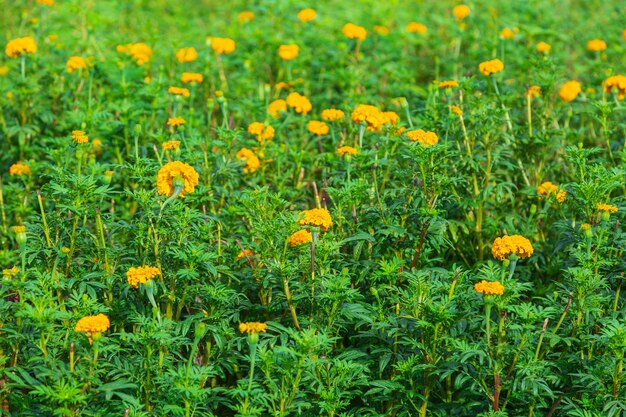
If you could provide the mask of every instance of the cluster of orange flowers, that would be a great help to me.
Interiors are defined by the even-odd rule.
[[[71,137],[74,142],[78,144],[83,144],[88,142],[88,137],[84,131],[78,130],[76,130],[71,132]]]
[[[454,80],[446,80],[438,83],[438,88],[443,88],[447,89],[455,87],[459,87],[459,85],[458,81]]]
[[[519,259],[524,259],[529,257],[533,254],[534,250],[529,240],[521,235],[506,235],[500,238],[496,238],[492,245],[492,253],[494,257],[499,260],[504,260],[508,258],[512,255],[516,255]]]
[[[531,99],[535,97],[537,97],[541,96],[541,88],[538,86],[534,85],[529,87],[528,88],[526,92],[526,96]]]
[[[309,243],[312,241],[312,233],[307,229],[301,229],[294,233],[288,238],[287,243],[292,247],[294,247]]]
[[[265,141],[273,138],[275,134],[275,131],[273,127],[269,125],[266,126],[264,123],[258,122],[252,122],[248,127],[248,133],[257,136],[257,140],[261,143]]]
[[[272,117],[276,118],[280,117],[281,113],[287,111],[287,104],[285,100],[281,99],[277,99],[269,104],[267,110],[267,114],[271,115]]]
[[[240,332],[243,333],[253,334],[257,334],[261,332],[266,332],[267,326],[267,324],[258,322],[249,322],[245,323],[240,323],[239,328]]]
[[[194,82],[197,83],[202,83],[203,79],[203,75],[199,73],[185,72],[184,71],[181,77],[181,81],[186,84]]]
[[[572,80],[563,84],[560,89],[558,93],[559,97],[564,101],[569,102],[573,101],[578,95],[582,91],[580,82]]]
[[[139,267],[130,267],[126,274],[129,285],[134,288],[138,288],[139,284],[145,284],[149,280],[161,274],[159,268],[150,266],[143,266]]]
[[[182,126],[187,122],[181,117],[172,117],[174,118],[169,118],[167,122],[167,125],[171,127],[177,127]]]
[[[66,64],[66,68],[69,73],[73,73],[74,71],[87,68],[88,65],[86,60],[84,58],[77,56],[74,56],[70,57]]]
[[[336,121],[341,120],[343,119],[345,115],[343,111],[342,110],[334,109],[324,109],[321,114],[321,118],[326,121]]]
[[[326,208],[313,208],[315,209],[306,210],[300,213],[298,223],[301,226],[306,226],[319,227],[323,231],[325,231],[333,225],[331,216],[329,212]]]
[[[178,161],[171,161],[160,168],[157,174],[157,190],[158,194],[170,196],[174,194],[177,188],[181,189],[179,196],[182,197],[186,194],[194,191],[196,185],[198,184],[199,176],[193,167],[185,163]]]
[[[607,49],[607,45],[605,41],[600,39],[593,39],[587,42],[587,48],[589,51],[593,51],[597,52],[602,51]]]
[[[427,32],[427,28],[424,24],[416,22],[409,22],[411,23],[407,24],[406,29],[409,33],[418,33],[423,34]]]
[[[298,56],[299,50],[299,46],[295,44],[286,44],[284,45],[280,45],[279,49],[278,50],[278,54],[280,58],[286,61],[289,61],[294,59]]]
[[[218,54],[228,54],[232,53],[235,49],[236,45],[234,40],[229,38],[211,37],[206,39],[210,44],[212,50]]]
[[[611,213],[615,213],[618,211],[618,207],[616,207],[616,206],[604,203],[598,203],[596,207],[599,211]]]
[[[541,53],[548,53],[551,49],[551,45],[545,42],[541,41],[540,41],[536,46],[538,52]]]
[[[567,193],[563,190],[559,189],[559,187],[550,181],[545,181],[541,185],[537,187],[537,191],[540,196],[546,196],[544,197],[554,196],[557,202],[562,203],[566,198]]]
[[[177,51],[176,56],[177,60],[182,63],[187,62],[191,62],[196,61],[196,60],[198,56],[196,49],[192,47],[188,47],[186,48],[182,48]]]
[[[162,148],[164,151],[173,150],[178,150],[181,142],[177,140],[170,140],[162,143]]]
[[[512,29],[511,29],[507,27],[500,32],[500,36],[504,39],[514,39],[519,31],[519,30],[516,26]]]
[[[498,59],[494,59],[492,60],[486,61],[479,64],[479,69],[481,73],[487,76],[500,72],[504,69],[504,65],[502,61]]]
[[[321,121],[318,121],[312,120],[307,123],[307,130],[313,134],[318,136],[322,136],[328,134],[329,130],[329,128],[327,124]]]
[[[385,118],[380,110],[374,106],[371,105],[359,104],[351,114],[351,120],[356,123],[361,123],[365,122],[368,131],[378,131],[383,125],[385,121]]]
[[[12,58],[17,58],[22,55],[26,55],[33,54],[37,52],[37,46],[34,38],[30,37],[21,37],[9,41],[6,46],[5,50],[7,55]]]
[[[341,156],[352,155],[356,155],[358,152],[356,148],[349,146],[343,146],[337,149],[337,153]]]
[[[306,8],[297,13],[297,17],[301,22],[305,23],[310,21],[316,18],[317,14],[314,10],[310,8]]]
[[[468,6],[463,4],[459,5],[458,5],[453,8],[452,13],[459,22],[463,20],[469,16],[470,14],[470,10]]]
[[[483,280],[474,285],[475,292],[481,293],[487,295],[503,295],[504,291],[504,287],[501,283],[496,281],[492,282]]]
[[[616,74],[618,75],[611,76],[606,79],[604,85],[605,92],[611,94],[615,88],[618,99],[622,100],[626,95],[626,76],[620,74]]]
[[[190,91],[188,90],[190,89],[171,86],[171,87],[168,88],[168,93],[172,94],[172,95],[188,97],[190,96]]]
[[[296,92],[292,92],[287,96],[286,101],[287,106],[294,109],[295,112],[301,114],[305,114],[309,113],[312,109],[312,105],[310,101],[307,97],[300,94]]]
[[[106,331],[110,328],[110,322],[108,317],[101,313],[94,316],[86,316],[80,319],[75,326],[74,331],[85,333],[89,340],[90,344],[92,343],[94,339],[99,338],[100,333]]]
[[[243,148],[238,151],[236,156],[238,160],[245,160],[245,165],[243,169],[245,173],[251,173],[257,170],[261,165],[260,161],[253,151],[247,148]]]
[[[31,170],[29,166],[19,162],[10,166],[9,170],[9,174],[12,176],[16,176],[27,175],[31,174]]]
[[[433,146],[438,143],[439,139],[436,133],[429,131],[425,131],[422,129],[416,129],[418,130],[407,131],[406,134],[409,140],[414,142],[417,141],[421,145],[425,147]]]
[[[354,39],[362,41],[366,38],[367,34],[367,30],[360,26],[350,23],[346,23],[342,29],[343,34],[350,39]]]
[[[141,66],[148,62],[152,56],[153,52],[149,46],[144,43],[130,43],[125,45],[118,45],[116,49],[118,53],[122,53],[130,55],[140,67]]]

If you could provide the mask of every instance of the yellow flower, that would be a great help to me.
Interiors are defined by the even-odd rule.
[[[312,20],[316,18],[317,14],[314,9],[309,8],[308,8],[301,10],[297,15],[297,17],[300,21],[305,23]]]
[[[462,21],[463,20],[470,15],[470,10],[468,6],[466,5],[460,4],[462,5],[458,5],[453,8],[452,12],[458,22]]]
[[[561,202],[565,201],[567,193],[563,190],[559,189],[559,187],[551,182],[547,181],[542,183],[538,188],[537,186],[537,191],[540,196],[546,196],[544,197],[554,196],[557,202],[561,203]]]
[[[228,54],[232,53],[235,49],[236,45],[234,40],[230,38],[211,37],[207,39],[210,43],[212,50],[218,54]]]
[[[378,131],[382,126],[385,122],[385,117],[381,111],[374,106],[370,105],[359,104],[351,114],[351,120],[355,123],[361,123],[365,122],[367,126],[366,127],[368,131]]]
[[[539,97],[541,94],[541,89],[539,86],[533,85],[528,88],[525,95],[531,99],[535,97]]]
[[[581,91],[581,85],[578,81],[572,80],[563,84],[558,93],[560,98],[564,101],[569,102],[573,101],[578,95]]]
[[[94,138],[92,142],[91,151],[95,154],[99,154],[102,152],[103,144],[101,139],[97,138]]]
[[[302,229],[292,234],[288,239],[287,242],[291,247],[299,246],[308,243],[312,241],[312,233],[307,229]]]
[[[381,114],[383,118],[383,124],[386,125],[396,125],[399,121],[400,119],[397,113],[392,111],[384,111],[386,112],[381,112]]]
[[[342,31],[345,36],[350,39],[364,40],[367,35],[367,30],[360,26],[350,23],[346,23],[343,28]]]
[[[512,30],[510,28],[506,27],[500,32],[500,36],[504,39],[513,39],[515,38],[518,31],[517,27]]]
[[[36,3],[40,5],[51,6],[55,5],[54,4],[54,0],[36,0]]]
[[[292,60],[297,57],[299,52],[299,48],[298,45],[294,44],[288,44],[286,45],[280,45],[278,52],[280,58],[286,61]]]
[[[356,155],[358,152],[356,148],[348,146],[344,146],[337,149],[337,153],[341,156],[352,155]]]
[[[483,280],[474,285],[475,292],[481,293],[485,295],[503,295],[504,291],[504,287],[501,283],[496,281],[494,282]]]
[[[21,245],[25,245],[27,238],[26,231],[26,227],[23,225],[17,225],[11,227],[11,231],[15,234],[16,241]]]
[[[244,258],[252,257],[256,254],[250,249],[245,249],[241,251],[240,251],[236,258],[238,260],[240,260]]]
[[[178,96],[190,97],[190,93],[187,88],[183,88],[175,87],[172,86],[168,88],[168,93]]]
[[[238,151],[236,156],[238,160],[245,160],[245,165],[243,169],[244,173],[252,173],[258,169],[261,165],[259,158],[255,155],[253,151],[247,148],[243,148]]]
[[[11,227],[12,232],[16,234],[25,233],[26,231],[26,227],[23,225],[17,225]]]
[[[425,131],[422,129],[419,129],[406,132],[407,136],[410,141],[416,141],[424,147],[429,147],[434,145],[438,143],[439,139],[436,133],[429,131]]]
[[[178,150],[181,142],[177,140],[168,140],[170,141],[163,142],[162,145],[162,149],[165,150]]]
[[[377,25],[373,27],[374,32],[378,34],[378,35],[385,36],[389,34],[390,32],[388,28],[384,26]]]
[[[416,22],[409,22],[411,23],[407,24],[406,29],[409,33],[418,33],[423,34],[427,32],[427,28],[424,24]]]
[[[140,67],[149,61],[153,53],[152,49],[144,43],[132,43],[125,45],[118,45],[116,49],[118,53],[124,53],[130,55],[136,62]]]
[[[461,117],[463,116],[463,111],[459,106],[455,105],[450,105],[449,108],[451,112]]]
[[[26,55],[33,54],[37,52],[37,47],[34,38],[30,37],[21,37],[9,41],[6,46],[6,53],[8,57],[15,58],[19,57],[22,55]]]
[[[181,117],[175,117],[173,118],[169,118],[167,122],[167,125],[171,127],[176,127],[184,125],[187,122]]]
[[[324,109],[321,114],[321,118],[326,121],[334,121],[341,120],[343,119],[345,115],[343,111],[342,110],[334,109]]]
[[[138,267],[130,267],[126,274],[129,285],[134,288],[138,288],[139,284],[145,284],[149,280],[161,274],[160,268],[149,266],[142,266]]]
[[[284,89],[287,90],[292,86],[293,86],[294,83],[292,82],[286,83],[288,82],[279,82],[275,84],[275,89],[278,90]]]
[[[183,72],[183,73],[181,77],[181,81],[186,84],[189,83],[195,82],[196,83],[202,83],[203,79],[203,75],[199,73]]]
[[[261,143],[265,141],[273,138],[275,134],[275,131],[273,127],[269,125],[266,126],[263,122],[252,122],[248,127],[248,133],[257,136],[257,140]]]
[[[51,43],[52,42],[54,42],[58,40],[58,35],[54,34],[49,34],[46,39]]]
[[[88,142],[88,137],[84,131],[76,130],[71,132],[71,136],[72,140],[76,143],[79,144],[83,144]]]
[[[238,20],[241,24],[242,23],[248,22],[254,20],[255,15],[254,14],[252,11],[243,11],[239,13],[238,18]]]
[[[194,191],[196,185],[198,184],[199,176],[193,167],[185,163],[178,161],[169,162],[162,167],[161,167],[157,174],[157,192],[162,195],[164,194],[170,196],[174,194],[177,188],[181,189],[179,196],[182,197],[186,194]]]
[[[308,98],[296,92],[292,92],[287,96],[286,101],[287,105],[291,108],[293,108],[296,113],[302,114],[306,114],[312,110],[312,105]]]
[[[106,331],[110,328],[110,323],[109,318],[103,314],[99,314],[95,316],[86,316],[80,319],[75,326],[75,332],[92,333],[90,334],[98,333]]]
[[[329,133],[329,128],[327,124],[323,122],[319,121],[312,120],[307,123],[307,130],[313,134],[319,136],[325,135]]]
[[[70,57],[66,64],[67,72],[72,73],[76,70],[83,69],[87,68],[87,62],[84,58],[77,56],[74,56]]]
[[[196,61],[196,60],[198,56],[196,49],[192,47],[185,47],[187,48],[182,48],[177,51],[176,56],[177,60],[182,63],[187,62],[191,62]]]
[[[245,323],[240,323],[239,326],[240,333],[257,334],[261,332],[266,332],[267,326],[267,324],[258,322],[249,322]]]
[[[319,227],[323,231],[325,231],[332,226],[332,219],[328,210],[324,208],[313,208],[315,209],[306,210],[300,213],[298,223],[301,226],[310,226]]]
[[[498,59],[494,59],[492,60],[486,61],[479,64],[479,69],[481,73],[487,76],[500,72],[505,68],[503,62]]]
[[[7,66],[0,66],[0,76],[4,76],[8,74],[9,70],[9,67]]]
[[[458,81],[454,80],[445,80],[447,81],[442,81],[438,83],[438,88],[445,88],[447,89],[455,87],[459,87],[459,85]]]
[[[8,280],[14,278],[19,273],[19,269],[15,266],[10,269],[3,269],[2,272],[3,278]]]
[[[607,49],[607,45],[605,41],[600,39],[593,39],[587,42],[587,49],[590,51],[602,51],[606,49]]]
[[[538,52],[541,53],[546,53],[550,52],[551,48],[551,45],[545,42],[541,41],[542,42],[537,43],[536,47]]]
[[[267,109],[267,113],[273,117],[276,118],[280,117],[281,113],[282,112],[286,112],[287,110],[287,104],[285,100],[281,99],[278,99],[269,104],[269,105]]]
[[[614,88],[616,89],[617,99],[622,100],[626,95],[626,76],[618,74],[607,78],[604,83],[604,89],[606,93],[611,94]]]
[[[494,257],[499,260],[503,260],[514,254],[521,259],[529,258],[533,254],[534,250],[529,240],[521,235],[506,235],[500,238],[496,238],[492,246],[492,253]]]
[[[604,203],[598,203],[596,207],[599,211],[611,213],[615,213],[619,210],[618,209],[616,206]]]
[[[31,175],[31,171],[29,166],[19,162],[14,164],[9,168],[9,172],[11,176]]]

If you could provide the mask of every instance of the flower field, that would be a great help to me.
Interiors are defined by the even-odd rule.
[[[3,52],[0,67],[0,416],[282,417],[295,416],[626,417],[626,232],[626,6],[618,0],[521,1],[321,1],[308,4],[290,0],[231,1],[115,0],[17,0],[1,10]]]

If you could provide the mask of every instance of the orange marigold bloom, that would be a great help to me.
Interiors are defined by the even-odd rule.
[[[19,162],[10,166],[9,171],[10,175],[13,176],[29,175],[31,174],[31,170],[29,166]]]
[[[245,160],[245,165],[243,169],[244,173],[252,173],[258,169],[261,165],[259,158],[255,155],[253,151],[247,148],[243,148],[238,151],[236,156],[238,160]]]
[[[521,235],[506,235],[502,237],[496,238],[492,246],[492,253],[494,257],[499,260],[503,260],[508,258],[513,254],[522,259],[528,258],[533,254],[534,250],[529,240]]]
[[[341,120],[343,119],[345,115],[343,111],[342,110],[334,109],[324,109],[321,114],[321,118],[326,121],[334,121]]]
[[[54,0],[36,0],[36,3],[40,5],[51,6],[55,5],[54,4]]]
[[[248,133],[257,136],[258,141],[262,143],[266,140],[269,140],[273,138],[275,134],[275,131],[273,127],[260,122],[252,122],[248,127]]]
[[[239,13],[238,18],[238,20],[241,24],[242,23],[248,22],[254,20],[255,15],[254,14],[252,11],[243,11]]]
[[[88,137],[84,131],[76,130],[71,132],[71,136],[72,140],[76,143],[79,144],[83,144],[88,142]]]
[[[292,82],[279,82],[275,84],[275,89],[278,90],[284,89],[287,90],[295,83]]]
[[[607,45],[605,41],[600,39],[595,39],[588,41],[587,45],[587,49],[590,51],[602,51],[606,49],[607,49]]]
[[[152,49],[144,43],[135,43],[133,44],[128,44],[124,52],[128,53],[136,62],[140,67],[149,61],[153,53]]]
[[[452,13],[459,22],[463,20],[470,15],[471,12],[469,7],[467,5],[461,4],[462,5],[458,5],[453,8]]]
[[[504,287],[501,283],[496,281],[492,282],[483,280],[474,285],[475,292],[481,293],[485,295],[503,295],[504,291]]]
[[[392,111],[381,112],[384,121],[383,122],[384,125],[393,125],[397,124],[400,120],[400,119],[397,113]]]
[[[226,38],[212,37],[207,39],[210,41],[211,48],[218,54],[228,54],[232,53],[235,49],[236,45],[234,39]]]
[[[604,89],[606,93],[611,94],[615,88],[618,99],[621,100],[626,96],[626,76],[618,74],[607,78],[604,83]]]
[[[406,29],[409,33],[418,33],[423,34],[427,32],[427,28],[424,24],[416,22],[409,22],[411,23],[407,24]]]
[[[307,130],[313,134],[319,136],[325,135],[329,133],[329,128],[327,124],[321,121],[318,121],[312,120],[307,123]]]
[[[455,105],[450,105],[449,108],[451,112],[461,117],[463,116],[463,111],[459,106]]]
[[[187,62],[192,62],[197,60],[198,55],[196,49],[192,47],[184,47],[186,48],[181,48],[177,51],[176,55],[176,59],[180,62],[182,63]]]
[[[434,145],[438,143],[439,139],[436,133],[429,131],[425,131],[422,129],[419,129],[406,132],[407,136],[410,141],[417,142],[424,147],[429,147]]]
[[[74,56],[70,57],[66,64],[67,72],[71,73],[77,70],[87,68],[87,62],[84,58],[77,56]]]
[[[367,35],[367,30],[360,26],[350,23],[346,23],[343,28],[342,31],[345,36],[350,39],[364,40]]]
[[[287,96],[286,101],[287,105],[292,108],[296,111],[296,113],[302,114],[306,114],[312,110],[312,105],[308,98],[296,92],[292,92]]]
[[[240,323],[239,326],[240,333],[257,334],[261,332],[266,332],[267,326],[267,324],[258,322],[249,322],[245,323]]]
[[[537,43],[536,47],[538,52],[541,53],[546,53],[550,52],[551,48],[551,45],[545,42],[541,41],[542,42]]]
[[[253,251],[250,249],[245,249],[241,251],[240,251],[236,258],[238,260],[240,260],[247,257],[251,257],[255,255],[254,251]]]
[[[541,185],[537,187],[537,191],[540,196],[546,196],[544,197],[554,196],[557,202],[561,203],[561,202],[565,201],[566,197],[566,191],[562,190],[556,185],[549,181],[545,181]]]
[[[368,131],[378,131],[382,126],[385,122],[385,117],[379,109],[374,106],[370,105],[359,104],[351,114],[351,120],[356,123],[361,123],[365,122]]]
[[[541,89],[539,86],[533,85],[528,88],[526,92],[526,96],[530,98],[539,97],[541,94]]]
[[[302,245],[308,243],[312,241],[312,233],[307,229],[301,229],[290,236],[287,241],[288,244],[293,247]]]
[[[518,31],[517,28],[509,29],[511,28],[506,27],[500,32],[500,36],[504,39],[513,39],[515,38]]]
[[[169,118],[167,122],[167,125],[172,127],[176,127],[184,125],[187,122],[181,117],[175,117],[173,118]]]
[[[34,38],[30,37],[23,37],[19,38],[16,38],[8,42],[5,50],[7,55],[11,58],[17,58],[22,55],[26,55],[33,54],[37,52],[37,47]]]
[[[306,210],[300,213],[298,223],[301,226],[309,226],[320,227],[321,231],[325,231],[332,226],[332,220],[331,216],[329,212],[326,208],[313,208],[315,209]]]
[[[281,99],[277,99],[268,105],[267,112],[270,115],[275,118],[276,118],[280,117],[281,113],[282,112],[286,112],[287,110],[287,104],[285,100]]]
[[[596,207],[599,211],[611,213],[615,213],[619,210],[618,209],[616,206],[604,203],[598,203]]]
[[[316,18],[317,14],[315,10],[310,8],[308,8],[301,10],[297,15],[297,17],[300,21],[305,23],[312,20]]]
[[[178,150],[181,142],[177,140],[168,140],[170,141],[163,142],[162,145],[162,149],[165,150]]]
[[[94,316],[86,316],[80,319],[75,326],[75,332],[82,332],[88,334],[93,334],[102,332],[107,331],[110,327],[110,323],[109,318],[103,314],[99,314]]]
[[[181,88],[172,86],[168,88],[168,93],[178,96],[190,97],[190,93],[188,89],[186,88]]]
[[[2,275],[4,279],[9,280],[15,277],[21,271],[15,266],[10,269],[3,269],[2,271]]]
[[[196,83],[202,83],[203,79],[203,75],[199,73],[185,72],[184,71],[181,77],[181,81],[186,84],[189,83],[195,82]]]
[[[285,45],[280,45],[279,49],[278,50],[278,54],[280,58],[286,61],[292,60],[296,58],[298,56],[299,50],[299,46],[295,44],[287,44]]]
[[[134,288],[138,288],[139,284],[145,284],[149,280],[161,274],[160,268],[149,266],[143,266],[139,267],[130,267],[126,274],[129,285]]]
[[[390,32],[388,28],[384,26],[377,25],[373,27],[374,32],[378,34],[378,35],[385,36],[389,34]]]
[[[337,153],[341,156],[350,155],[356,155],[358,152],[356,148],[349,146],[344,146],[337,149]]]
[[[458,81],[454,80],[445,80],[447,81],[442,81],[438,83],[438,88],[446,88],[446,89],[455,87],[459,87],[459,85]]]
[[[582,91],[580,82],[572,80],[563,84],[560,89],[558,93],[559,97],[564,101],[569,102],[573,101],[578,95]]]
[[[503,62],[498,59],[494,59],[492,60],[486,61],[479,64],[479,69],[481,73],[487,76],[500,72],[505,68]]]
[[[196,185],[198,184],[199,176],[193,167],[185,163],[178,161],[172,161],[161,167],[157,174],[157,190],[158,194],[172,196],[179,187],[180,189],[179,197],[182,197],[186,194],[194,191]]]

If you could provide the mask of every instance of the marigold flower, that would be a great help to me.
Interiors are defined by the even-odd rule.
[[[284,89],[287,90],[295,83],[291,82],[279,82],[275,84],[275,88],[276,90],[280,90]]]
[[[396,125],[400,120],[400,119],[397,113],[392,111],[384,111],[386,112],[381,112],[381,114],[383,118],[383,124],[386,125]]]
[[[611,213],[615,213],[618,211],[618,207],[616,207],[616,206],[604,203],[598,203],[596,207],[599,211]]]
[[[281,99],[277,99],[268,105],[267,112],[270,115],[275,118],[281,117],[280,116],[281,112],[286,112],[287,110],[287,104],[285,100]]]
[[[285,45],[280,45],[279,49],[278,50],[278,54],[280,58],[286,61],[292,60],[296,58],[298,56],[299,50],[299,46],[295,44],[287,44]]]
[[[561,202],[565,201],[566,197],[566,191],[562,190],[556,185],[549,181],[545,181],[541,185],[537,187],[537,191],[540,196],[546,196],[544,197],[554,196],[557,202],[561,203]]]
[[[29,175],[31,174],[31,170],[29,166],[19,162],[10,166],[9,171],[10,175],[13,176]]]
[[[418,33],[423,34],[427,32],[427,28],[424,24],[416,22],[409,22],[411,23],[407,24],[406,29],[409,33]]]
[[[486,280],[482,280],[474,285],[475,292],[481,293],[485,295],[503,295],[504,291],[504,287],[501,283],[496,281],[492,282]]]
[[[234,40],[230,38],[211,37],[207,39],[210,41],[211,48],[218,54],[228,54],[232,53],[235,49],[236,45]]]
[[[134,288],[138,288],[139,284],[145,284],[149,280],[161,274],[159,268],[151,266],[142,266],[138,267],[130,267],[126,274],[129,285]]]
[[[77,332],[81,332],[86,333],[89,337],[96,333],[100,333],[106,331],[110,328],[110,323],[109,318],[102,313],[94,316],[86,316],[80,319],[75,326],[74,330]]]
[[[11,231],[15,234],[16,241],[21,245],[25,245],[27,238],[26,231],[26,227],[23,225],[16,225],[11,227]]]
[[[341,156],[350,155],[356,155],[358,152],[356,148],[348,146],[344,146],[337,149],[337,153]]]
[[[74,130],[76,131],[72,131],[71,136],[72,140],[76,143],[79,144],[83,144],[88,142],[88,137],[84,131],[78,130]]]
[[[377,25],[373,27],[374,32],[378,34],[378,35],[385,36],[389,34],[390,33],[389,29],[385,26],[383,26]]]
[[[492,246],[492,253],[494,257],[499,260],[503,260],[508,258],[514,254],[519,258],[524,259],[529,257],[533,254],[534,250],[529,240],[521,235],[506,235],[502,237],[496,238]]]
[[[604,83],[604,89],[606,93],[611,94],[614,89],[616,90],[617,97],[620,101],[626,97],[626,76],[619,74],[617,75],[611,76],[606,79]]]
[[[266,332],[267,326],[267,324],[258,322],[249,322],[245,323],[240,323],[239,325],[239,329],[241,333],[253,334],[257,334],[261,332]]]
[[[324,109],[321,114],[321,118],[326,121],[334,121],[341,120],[343,119],[345,115],[343,111],[342,110],[334,109]]]
[[[361,123],[365,122],[367,126],[366,127],[368,131],[378,131],[382,126],[385,122],[385,117],[379,109],[374,106],[370,105],[359,104],[351,114],[351,120],[356,123]]]
[[[3,269],[2,272],[3,278],[8,280],[14,278],[18,274],[20,270],[15,266],[10,269]]]
[[[7,56],[13,58],[17,58],[23,55],[28,55],[33,54],[37,52],[37,47],[34,38],[30,37],[22,37],[10,40],[7,44],[5,49]]]
[[[302,229],[292,234],[288,239],[287,242],[291,247],[299,246],[308,243],[312,241],[312,233],[307,229]]]
[[[558,93],[559,97],[564,101],[569,102],[573,101],[578,95],[582,91],[580,82],[572,80],[563,84],[560,89]]]
[[[462,5],[458,5],[453,8],[452,13],[455,17],[458,22],[462,21],[463,20],[470,15],[471,12],[469,7],[467,5],[461,4]]]
[[[436,133],[429,131],[425,131],[422,129],[419,129],[406,132],[407,136],[410,141],[417,142],[424,147],[429,147],[434,145],[438,143],[439,139]]]
[[[463,111],[459,106],[455,105],[450,105],[449,108],[451,112],[461,117],[463,116]]]
[[[247,148],[243,148],[237,152],[236,156],[238,160],[245,160],[245,165],[243,169],[244,173],[252,173],[258,169],[261,165],[259,158],[255,155],[253,151]]]
[[[167,122],[167,125],[171,127],[177,127],[182,126],[187,122],[181,117],[175,117],[173,118],[169,118]]]
[[[526,96],[530,98],[531,99],[535,97],[539,97],[541,94],[541,89],[539,86],[533,85],[534,86],[530,86],[526,91]]]
[[[507,27],[506,27],[500,32],[500,36],[504,39],[514,39],[516,36],[518,31],[517,28],[514,28],[513,30]]]
[[[262,144],[265,140],[269,140],[273,138],[275,134],[275,131],[273,127],[269,125],[266,126],[264,123],[258,122],[252,122],[248,127],[248,133],[257,136],[258,141]]]
[[[40,5],[51,6],[55,5],[54,4],[54,0],[36,0],[36,3]]]
[[[238,20],[241,24],[242,23],[248,22],[254,20],[255,15],[254,14],[252,11],[243,11],[239,13],[238,18]]]
[[[605,41],[600,39],[595,39],[588,41],[587,45],[587,49],[590,51],[602,51],[606,49],[607,49],[607,45]]]
[[[74,56],[70,57],[66,64],[67,72],[72,73],[77,70],[87,68],[87,62],[84,58],[77,56]]]
[[[177,51],[176,55],[176,59],[180,62],[182,63],[187,62],[192,62],[197,60],[198,55],[196,49],[192,47],[184,47],[186,48],[181,48]]]
[[[9,70],[9,67],[4,65],[2,66],[0,66],[0,76],[4,76],[8,74]]]
[[[181,142],[177,140],[170,140],[162,143],[162,148],[164,151],[167,150],[178,150]]]
[[[183,88],[175,87],[172,86],[168,88],[168,93],[178,96],[190,97],[190,93],[187,88]]]
[[[317,14],[315,10],[310,8],[306,8],[297,13],[297,17],[301,22],[305,23],[312,20],[316,18]]]
[[[181,77],[181,81],[186,84],[194,82],[195,83],[202,83],[203,79],[203,75],[199,73],[185,72],[184,71]]]
[[[580,225],[580,229],[584,232],[589,232],[591,229],[591,225],[587,223],[584,223]]]
[[[312,110],[312,105],[308,98],[296,92],[292,92],[287,96],[286,101],[287,105],[292,108],[296,111],[296,113],[302,114],[306,114]]]
[[[326,208],[313,208],[315,209],[306,210],[300,213],[298,223],[301,226],[310,226],[319,227],[323,231],[325,231],[332,226],[332,220],[331,216],[329,212]]]
[[[307,130],[311,133],[315,135],[320,136],[328,134],[329,130],[329,128],[327,124],[321,121],[318,121],[312,120],[307,123]]]
[[[438,83],[438,88],[444,88],[448,89],[450,88],[459,87],[459,85],[458,81],[454,80],[446,80]]]
[[[256,254],[250,249],[242,249],[244,250],[240,251],[236,258],[237,260],[241,260],[241,259],[254,256]]]
[[[350,23],[346,23],[343,28],[342,31],[345,36],[350,39],[364,40],[367,35],[367,30],[360,26]]]
[[[199,176],[193,167],[185,163],[178,161],[172,161],[161,167],[157,174],[157,190],[158,194],[170,196],[174,194],[177,188],[181,189],[179,196],[182,197],[186,194],[194,191],[196,185],[198,184]]]
[[[500,72],[505,68],[503,62],[498,59],[494,59],[492,60],[486,61],[479,64],[479,69],[481,73],[487,76]]]
[[[537,43],[536,47],[538,52],[541,53],[546,53],[550,52],[551,48],[551,45],[545,42],[541,41],[542,42]]]
[[[149,61],[153,53],[152,49],[144,43],[136,43],[132,44],[129,44],[121,48],[118,45],[118,52],[126,53],[130,55],[137,64],[137,65],[141,66]]]

